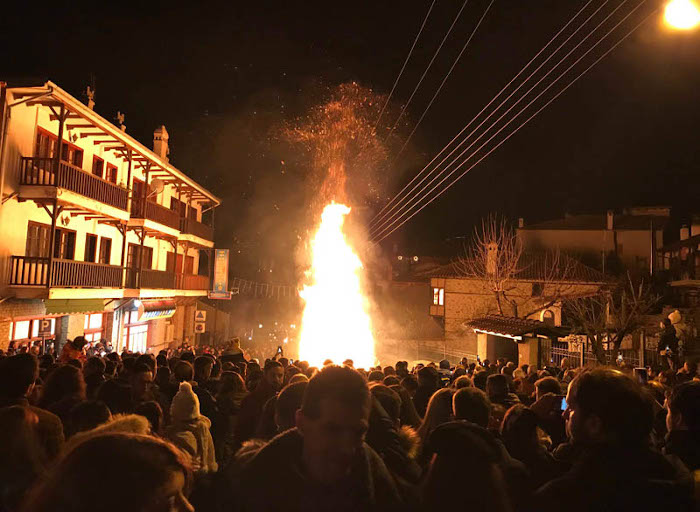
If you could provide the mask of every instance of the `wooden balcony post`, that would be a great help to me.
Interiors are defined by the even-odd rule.
[[[177,289],[177,260],[178,246],[178,242],[177,238],[175,238],[172,244],[174,248],[174,253],[173,274],[173,289]]]
[[[132,168],[132,156],[133,154],[131,149],[127,149],[127,163],[128,161],[127,176],[126,187],[128,191],[132,190],[131,182]],[[132,207],[129,201],[133,202],[133,198],[131,193],[128,193],[127,200],[127,211],[132,212]]]
[[[55,243],[56,239],[56,225],[58,209],[57,199],[55,197],[52,202],[52,218],[50,235],[49,256],[49,262],[47,272],[47,288],[51,287]],[[61,102],[60,109],[60,113],[58,117],[59,124],[57,144],[56,145],[56,154],[54,160],[54,183],[59,186],[58,178],[59,166],[61,158],[62,148],[62,140],[66,115],[65,105]]]

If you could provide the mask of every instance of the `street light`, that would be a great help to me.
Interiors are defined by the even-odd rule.
[[[682,30],[687,30],[692,29],[700,25],[700,9],[696,3],[692,0],[670,0],[666,6],[664,14],[664,19],[667,25],[675,29]]]

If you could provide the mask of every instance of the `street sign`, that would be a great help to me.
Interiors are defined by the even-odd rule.
[[[195,313],[195,322],[205,322],[206,320],[206,310],[197,310]]]
[[[217,299],[230,300],[231,298],[231,292],[224,291],[220,292],[216,291],[208,291],[208,298],[211,299]]]
[[[228,279],[229,257],[229,249],[215,249],[214,268],[213,291],[218,292],[225,292],[228,288]]]
[[[51,329],[52,324],[51,319],[47,318],[40,320],[39,331],[39,336],[52,336]]]
[[[194,333],[197,334],[201,334],[206,332],[205,323],[201,322],[196,322],[194,325]]]

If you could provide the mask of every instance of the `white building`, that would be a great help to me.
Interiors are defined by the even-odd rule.
[[[0,82],[0,189],[3,195],[0,210],[0,348],[37,342],[49,337],[61,344],[81,334],[90,339],[110,339],[115,350],[156,351],[187,338],[192,339],[195,302],[211,288],[210,281],[213,244],[213,209],[220,204],[219,199],[168,162],[168,134],[163,125],[155,130],[152,151],[95,112],[91,104],[85,105],[51,82],[37,87],[9,87]]]

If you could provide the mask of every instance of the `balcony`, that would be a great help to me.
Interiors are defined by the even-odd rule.
[[[154,270],[141,270],[141,277],[140,288],[161,289],[172,289],[175,284],[175,275],[173,272]]]
[[[213,241],[213,228],[202,223],[191,219],[183,218],[180,224],[180,231],[184,234],[190,234],[198,237],[205,240],[209,241]]]
[[[78,167],[63,161],[59,162],[57,170],[55,159],[34,157],[22,157],[21,162],[21,169],[20,184],[24,186],[48,186],[62,188],[110,206],[126,211],[128,202],[128,191],[117,185],[85,171]]]
[[[210,290],[210,279],[208,276],[196,275],[186,275],[179,274],[177,277],[177,288],[183,290]]]
[[[131,218],[148,219],[176,230],[180,230],[180,217],[178,212],[164,207],[154,202],[142,199],[134,199],[132,202],[132,207]]]
[[[55,259],[52,264],[51,281],[50,286],[68,288],[72,287],[89,288],[121,288],[123,269],[119,266],[69,260]],[[18,256],[11,256],[10,286],[48,286],[50,258]]]

